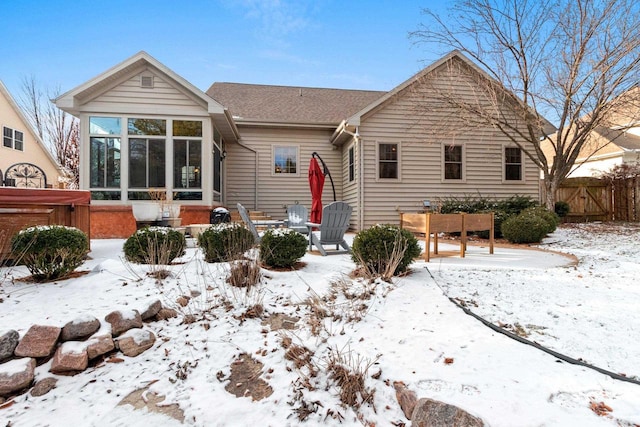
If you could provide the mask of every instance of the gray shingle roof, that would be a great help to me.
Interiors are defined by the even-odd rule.
[[[378,99],[387,92],[375,91],[315,88],[292,86],[279,86],[216,82],[210,87],[206,93],[229,110],[237,122],[250,121],[285,123],[325,124],[337,125],[342,121]]]

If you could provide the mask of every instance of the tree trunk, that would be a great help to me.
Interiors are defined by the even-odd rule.
[[[555,178],[550,177],[545,179],[544,183],[545,187],[545,207],[553,212],[555,209],[556,195],[556,191],[559,186],[559,184]]]

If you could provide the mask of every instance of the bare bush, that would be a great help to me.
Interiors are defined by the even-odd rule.
[[[365,382],[368,375],[368,370],[376,362],[353,353],[351,350],[343,351],[336,348],[331,348],[326,360],[329,377],[335,382],[339,389],[339,397],[341,402],[357,411],[365,403],[372,405],[375,392],[375,389],[367,388]]]

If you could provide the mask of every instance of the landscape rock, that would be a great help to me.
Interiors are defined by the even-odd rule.
[[[182,295],[176,299],[176,301],[180,306],[185,307],[187,306],[191,298],[191,297],[186,295]]]
[[[87,353],[85,343],[76,341],[68,341],[59,346],[53,358],[50,372],[55,373],[79,372],[84,370],[87,368],[89,359]]]
[[[411,418],[412,423],[412,427],[483,427],[484,424],[482,420],[455,406],[438,401],[426,398],[421,398],[417,402]]]
[[[52,326],[38,325],[33,325],[22,338],[16,348],[14,354],[19,357],[46,357],[50,356],[54,349],[61,332],[61,328]]]
[[[161,301],[159,300],[155,300],[151,302],[147,305],[147,306],[141,313],[141,320],[146,321],[156,316],[162,307]]]
[[[102,335],[98,336],[94,336],[87,341],[87,345],[86,349],[88,357],[90,360],[112,351],[115,349],[115,345],[111,335]]]
[[[127,356],[134,357],[152,347],[156,339],[155,335],[150,331],[142,329],[130,329],[117,339],[118,346],[121,352]]]
[[[162,307],[156,315],[157,320],[164,320],[177,317],[178,315],[177,311],[173,309]]]
[[[396,392],[396,397],[399,404],[404,414],[407,419],[411,420],[417,401],[417,396],[415,392],[408,389],[404,383],[400,381],[395,381],[393,385]]]
[[[0,365],[0,396],[6,397],[27,387],[31,384],[34,378],[34,372],[36,365],[36,360],[33,358],[23,358],[12,360]]]
[[[57,379],[53,377],[48,377],[36,382],[30,393],[33,397],[37,397],[42,396],[54,389],[57,383]]]
[[[76,341],[83,340],[89,337],[99,330],[101,325],[99,320],[93,316],[87,315],[88,316],[79,317],[67,323],[62,329],[60,337],[61,341]]]
[[[19,340],[19,333],[14,330],[8,330],[0,335],[0,363],[4,362],[12,357],[15,349],[18,344]]]
[[[139,312],[136,310],[118,310],[110,313],[104,318],[112,326],[112,335],[116,337],[133,328],[140,328],[143,326],[142,319]]]

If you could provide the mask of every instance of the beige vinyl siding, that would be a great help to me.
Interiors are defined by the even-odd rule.
[[[406,90],[363,119],[359,129],[364,147],[364,228],[379,223],[399,223],[399,212],[416,212],[422,210],[422,201],[426,199],[433,203],[446,198],[472,196],[503,198],[517,194],[531,197],[537,200],[539,196],[539,173],[537,168],[523,152],[524,182],[503,182],[503,148],[511,142],[499,132],[492,129],[464,129],[463,124],[459,124],[459,130],[455,136],[441,131],[443,124],[454,126],[455,116],[453,112],[431,110],[415,106],[429,94],[416,87]],[[443,162],[441,148],[442,143],[464,144],[466,161],[463,166],[466,179],[462,182],[442,182]],[[376,149],[378,143],[399,143],[399,180],[377,179],[378,169]],[[461,84],[458,91],[467,90],[468,86]]]
[[[237,202],[243,203],[248,209],[262,211],[276,219],[284,218],[287,205],[298,203],[311,208],[311,196],[308,180],[308,170],[312,152],[317,151],[329,168],[335,184],[337,201],[342,199],[342,159],[340,150],[333,150],[329,142],[332,132],[328,130],[287,128],[252,127],[239,125],[242,144],[251,148],[258,153],[257,203],[254,203],[255,174],[254,153],[238,146],[231,151],[233,144],[227,145],[226,175],[228,184],[227,205],[234,209]],[[290,174],[272,175],[273,164],[272,151],[274,146],[299,146],[297,174]],[[323,192],[323,205],[333,201],[333,194],[330,181],[327,176]],[[235,154],[236,158],[230,159]]]
[[[196,115],[207,116],[207,106],[201,101],[189,96],[179,89],[177,85],[161,75],[154,75],[149,72],[144,72],[129,78],[113,88],[89,101],[83,107],[83,111],[89,113],[99,112],[104,113],[128,114],[181,115],[192,116]],[[154,83],[152,88],[141,87],[140,80],[140,74],[154,76]]]

